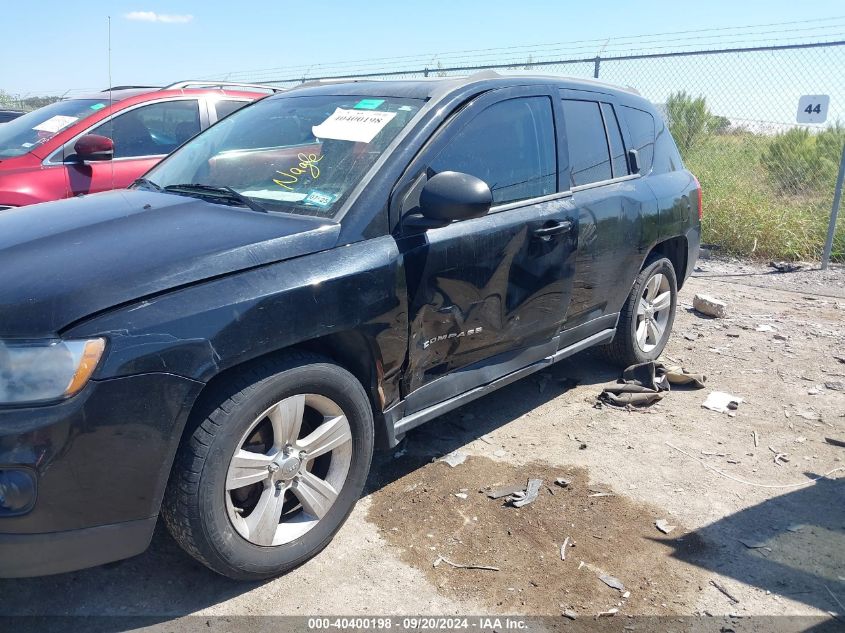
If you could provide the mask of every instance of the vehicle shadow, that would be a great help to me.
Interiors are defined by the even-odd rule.
[[[601,390],[600,385],[615,381],[621,374],[620,370],[604,360],[598,352],[589,350],[556,363],[544,370],[511,384],[439,417],[409,432],[396,451],[377,454],[365,492],[369,494],[417,469],[424,464],[458,449],[519,418],[547,402],[565,394],[578,385],[596,385],[589,398],[597,397]]]
[[[845,615],[845,518],[845,478],[834,479],[822,478],[814,484],[788,492],[721,519],[694,532],[708,546],[697,552],[685,549],[679,544],[672,555],[676,558],[781,596],[812,606],[825,612],[832,611]],[[659,539],[663,543],[675,547],[669,539]],[[812,473],[804,473],[809,478],[819,477]]]
[[[140,626],[139,615],[146,625],[153,625],[201,610],[249,592],[271,581],[247,583],[231,581],[212,572],[183,552],[159,522],[149,549],[139,556],[96,568],[42,578],[0,579],[0,616],[102,616],[86,624],[86,628],[99,631],[117,631]],[[398,458],[397,451],[377,452],[364,494],[370,494],[433,459],[446,454],[506,424],[567,391],[575,384],[599,384],[617,379],[619,372],[593,352],[588,351],[561,362],[537,374],[527,377],[436,419],[409,433],[405,442],[414,447]],[[33,630],[44,630],[53,625],[62,629],[63,618],[51,618],[46,622],[39,617]],[[15,630],[26,630],[22,620],[15,624]],[[75,628],[69,621],[67,628]]]

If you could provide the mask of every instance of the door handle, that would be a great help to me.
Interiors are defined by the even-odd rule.
[[[542,227],[533,231],[534,236],[545,237],[567,232],[571,230],[572,226],[572,222],[568,220],[564,221],[560,221],[553,224]]]

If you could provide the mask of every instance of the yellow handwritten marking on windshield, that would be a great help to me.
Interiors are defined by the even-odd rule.
[[[289,190],[293,190],[292,186],[298,182],[300,175],[309,174],[312,179],[316,179],[320,176],[320,171],[317,163],[323,159],[323,155],[318,157],[315,153],[304,154],[306,153],[299,153],[297,157],[300,161],[298,165],[285,172],[279,171],[275,172],[282,176],[282,179],[274,179],[273,182],[278,185]]]

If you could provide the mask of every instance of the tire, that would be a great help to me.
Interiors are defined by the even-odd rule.
[[[320,552],[344,523],[359,498],[369,471],[373,450],[373,423],[371,406],[362,385],[352,374],[316,355],[292,353],[281,358],[263,361],[227,381],[219,401],[206,407],[210,411],[184,439],[178,451],[161,512],[172,536],[186,552],[215,572],[236,580],[258,580],[273,577],[295,568]]]
[[[676,273],[670,260],[662,257],[650,257],[638,275],[622,309],[613,342],[601,348],[606,357],[615,364],[624,367],[657,359],[663,351],[671,333],[675,315],[678,294]],[[651,300],[662,296],[668,291],[668,307],[657,311]],[[646,338],[644,342],[639,330],[644,326],[646,330]],[[641,310],[641,299],[645,300],[646,304]],[[661,299],[659,306],[665,305],[666,301]],[[658,280],[655,292],[655,280]]]

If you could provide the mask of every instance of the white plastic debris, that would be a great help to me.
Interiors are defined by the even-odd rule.
[[[655,522],[655,526],[664,534],[668,534],[676,528],[676,526],[668,524],[668,521],[664,519],[660,519]]]
[[[437,461],[441,461],[447,464],[451,467],[455,467],[465,462],[467,458],[467,454],[463,453],[459,451],[454,451],[438,459]]]
[[[743,398],[724,392],[715,391],[710,393],[702,405],[704,408],[721,413],[729,413],[736,410],[744,400]]]

